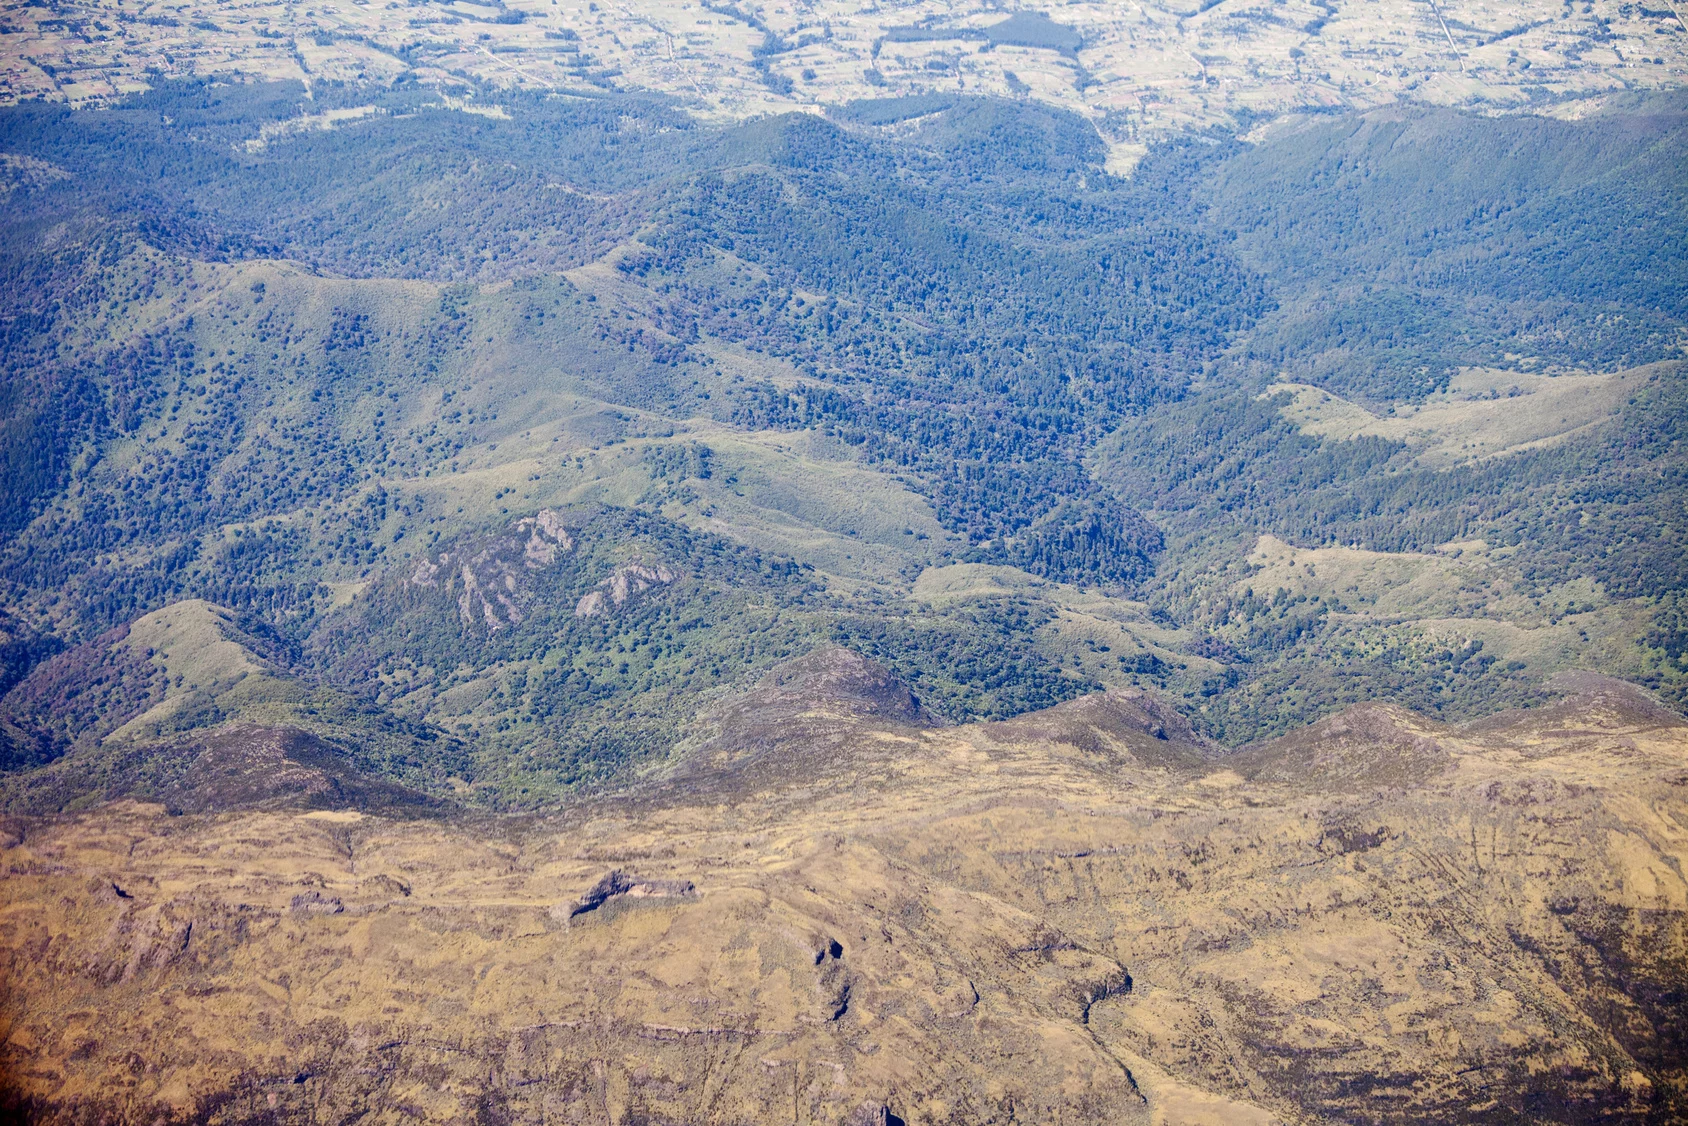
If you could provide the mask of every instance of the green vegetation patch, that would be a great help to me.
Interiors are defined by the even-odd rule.
[[[1036,631],[1055,616],[1046,604],[1015,598],[992,597],[926,613],[845,614],[831,623],[832,639],[886,665],[911,688],[929,710],[955,723],[981,718],[999,719],[1054,705],[1102,687],[1096,681],[1067,672],[1032,640]]]

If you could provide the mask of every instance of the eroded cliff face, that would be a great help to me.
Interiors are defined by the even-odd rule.
[[[1688,964],[1688,725],[1627,691],[1592,682],[1561,706],[1450,730],[1385,707],[1357,710],[1278,744],[1217,760],[1149,698],[1097,698],[1010,723],[934,729],[908,708],[863,709],[846,740],[839,705],[815,704],[828,753],[804,760],[801,710],[777,687],[781,735],[740,756],[717,752],[714,785],[661,784],[545,818],[473,822],[276,811],[171,816],[159,807],[127,803],[52,822],[11,823],[0,858],[0,944],[5,956],[4,1070],[15,1104],[40,1120],[631,1123],[1481,1121],[1667,1121],[1684,1114]]]

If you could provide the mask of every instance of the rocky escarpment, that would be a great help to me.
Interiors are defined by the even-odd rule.
[[[546,571],[575,551],[581,529],[569,527],[563,514],[547,507],[496,532],[469,540],[448,551],[419,559],[404,581],[409,587],[442,591],[454,598],[461,624],[493,633],[522,623],[533,610],[532,573]],[[614,567],[610,574],[574,602],[574,617],[591,618],[612,614],[651,589],[674,583],[679,573],[665,562],[634,559]]]
[[[583,618],[603,616],[627,604],[629,600],[655,587],[672,583],[677,576],[671,568],[664,564],[649,565],[636,562],[619,567],[595,589],[582,596],[576,605],[575,616]]]
[[[1681,1000],[1688,985],[1687,724],[1628,689],[1583,684],[1564,704],[1457,729],[1370,708],[1230,759],[1214,756],[1141,700],[1102,698],[1009,723],[937,728],[880,669],[835,653],[818,655],[723,712],[718,731],[723,783],[594,801],[548,817],[470,823],[328,811],[172,816],[160,805],[120,804],[62,819],[8,822],[0,836],[0,941],[6,985],[0,1061],[14,1110],[37,1121],[340,1121],[360,1115],[429,1121],[818,1123],[1668,1122],[1686,1112]],[[820,733],[821,769],[804,770],[802,729]]]
[[[662,879],[641,879],[618,869],[607,874],[589,889],[563,913],[566,918],[571,919],[623,900],[662,899],[683,898],[695,895],[695,886],[690,880]]]
[[[524,572],[545,569],[575,548],[575,540],[560,514],[553,509],[542,509],[533,516],[519,518],[502,531],[431,558],[424,555],[410,572],[407,582],[418,588],[441,589],[455,597],[459,616],[465,626],[483,625],[491,633],[523,621],[525,614],[521,603],[526,592],[520,588]]]

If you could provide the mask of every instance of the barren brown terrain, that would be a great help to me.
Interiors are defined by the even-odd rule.
[[[585,800],[548,816],[476,820],[390,804],[381,816],[334,808],[334,792],[275,766],[287,742],[250,730],[250,769],[288,780],[239,783],[243,811],[211,813],[140,803],[5,825],[0,898],[5,1076],[17,1109],[62,1121],[905,1122],[909,1123],[1678,1121],[1687,1104],[1688,724],[1631,688],[1585,676],[1558,705],[1449,728],[1382,704],[1358,707],[1274,742],[1221,757],[1149,694],[1102,693],[1006,722],[939,727],[884,670],[841,650],[821,650],[716,713],[709,736],[629,794]],[[209,787],[240,774],[242,739],[223,735],[199,772]]]

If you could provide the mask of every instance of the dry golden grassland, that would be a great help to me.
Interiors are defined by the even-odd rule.
[[[13,1083],[46,1106],[149,1120],[159,1114],[332,1116],[358,1107],[380,1120],[458,1121],[492,1107],[507,1121],[623,1122],[644,1114],[673,1120],[841,1122],[866,1100],[915,1122],[984,1121],[1008,1111],[1040,1121],[1195,1123],[1370,1117],[1379,1098],[1408,1099],[1424,1121],[1500,1113],[1534,1095],[1637,1115],[1684,1080],[1659,1039],[1670,1015],[1650,1003],[1682,969],[1688,728],[1629,690],[1591,681],[1569,704],[1451,729],[1389,707],[1365,706],[1214,766],[1142,696],[1096,696],[1005,723],[934,729],[850,721],[850,706],[817,696],[791,721],[842,736],[723,756],[684,787],[580,805],[556,817],[481,824],[401,821],[334,812],[166,816],[162,807],[130,804],[53,822],[9,823],[0,860],[0,949],[7,956],[3,1067]],[[593,910],[587,892],[612,869],[628,878]]]
[[[1283,411],[1303,432],[1340,440],[1370,435],[1411,444],[1421,465],[1442,469],[1559,443],[1615,417],[1626,401],[1661,368],[1662,364],[1606,374],[1568,373],[1551,375],[1496,369],[1464,369],[1446,387],[1419,403],[1400,403],[1384,418],[1318,387],[1291,383],[1275,384],[1267,394],[1292,393]]]

